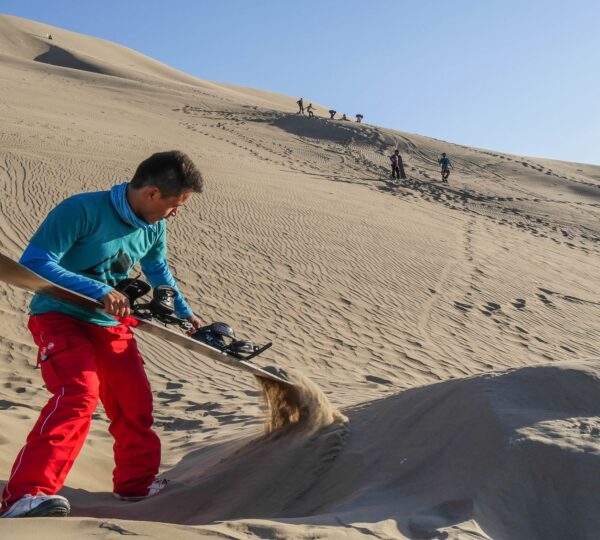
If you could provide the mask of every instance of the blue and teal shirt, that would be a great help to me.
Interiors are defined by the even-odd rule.
[[[442,167],[442,169],[448,169],[451,165],[450,161],[448,157],[443,157],[439,159],[439,163]]]
[[[134,214],[127,200],[126,193],[127,183],[123,183],[107,191],[79,194],[66,199],[51,211],[32,238],[19,262],[47,280],[96,300],[110,292],[119,281],[126,278],[135,264],[139,262],[146,277],[152,286],[169,285],[175,288],[178,294],[175,302],[176,314],[181,317],[188,317],[193,314],[176,285],[166,259],[166,220],[153,224],[149,224]],[[103,326],[111,326],[119,324],[117,320],[103,312],[91,313],[82,309],[36,293],[30,305],[31,315],[57,311],[81,320]]]

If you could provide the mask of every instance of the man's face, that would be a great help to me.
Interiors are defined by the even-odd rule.
[[[144,197],[143,218],[150,224],[156,223],[162,219],[173,217],[177,214],[178,209],[182,207],[189,199],[193,194],[192,190],[184,192],[179,195],[163,197],[158,188],[153,187],[148,189]]]

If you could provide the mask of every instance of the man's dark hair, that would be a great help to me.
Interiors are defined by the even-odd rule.
[[[169,151],[156,153],[140,163],[129,185],[136,189],[146,186],[155,186],[159,189],[163,197],[179,196],[184,192],[191,191],[200,193],[203,189],[203,177],[190,158],[184,153],[180,151]]]

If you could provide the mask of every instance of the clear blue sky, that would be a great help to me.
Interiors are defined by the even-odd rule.
[[[200,78],[259,88],[319,102],[351,115],[361,112],[370,123],[468,145],[520,154],[600,164],[600,0],[426,0],[407,2],[400,0],[100,0],[0,0],[0,12],[25,17],[122,44]]]

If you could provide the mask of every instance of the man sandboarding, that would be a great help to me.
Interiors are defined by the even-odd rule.
[[[118,499],[137,500],[156,495],[167,483],[157,476],[160,462],[160,442],[152,427],[152,395],[141,357],[126,318],[131,314],[128,298],[113,288],[139,262],[151,286],[168,285],[176,290],[175,306],[177,315],[188,320],[195,329],[202,326],[177,288],[166,260],[166,219],[174,216],[193,194],[202,192],[203,178],[188,156],[178,151],[156,153],[139,165],[131,181],[115,186],[109,191],[85,193],[68,198],[51,211],[32,238],[19,262],[52,282],[104,303],[105,313],[94,313],[36,294],[30,305],[29,328],[39,349],[38,360],[45,386],[52,395],[18,455],[2,496],[2,517],[67,516],[70,510],[68,499],[57,495],[85,441],[98,400],[102,401],[110,422],[110,431],[115,440],[114,451],[113,492]]]

